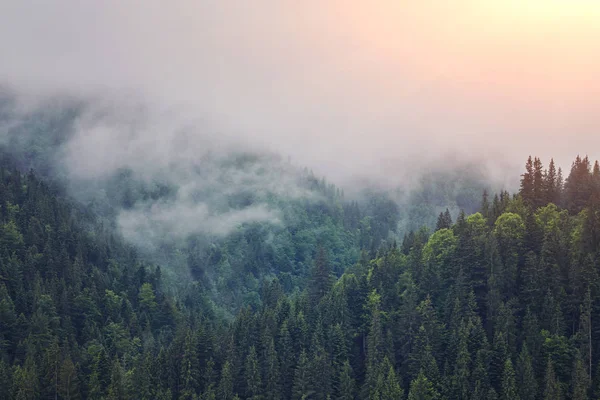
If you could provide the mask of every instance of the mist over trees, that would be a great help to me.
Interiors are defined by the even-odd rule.
[[[102,220],[103,224],[138,250],[140,259],[163,266],[163,273],[169,282],[196,281],[225,312],[235,313],[242,304],[256,304],[262,278],[278,276],[287,293],[305,286],[319,242],[325,247],[336,277],[358,260],[362,248],[374,253],[383,241],[390,243],[423,226],[435,227],[437,212],[450,208],[455,218],[461,208],[470,213],[477,210],[481,189],[490,186],[483,171],[469,165],[441,172],[437,168],[415,176],[410,184],[392,188],[353,183],[349,194],[305,168],[301,168],[277,154],[245,144],[233,143],[158,114],[154,116],[143,104],[125,102],[120,109],[110,101],[65,96],[46,99],[33,105],[23,103],[18,96],[7,91],[1,95],[0,110],[1,115],[0,150],[11,164],[23,171],[34,170],[60,193],[73,198]]]
[[[250,222],[209,243],[200,235],[190,235],[185,246],[170,248],[183,257],[187,280],[171,271],[121,235],[107,213],[73,198],[59,181],[37,178],[35,172],[21,172],[6,146],[1,171],[0,302],[0,398],[121,399],[309,399],[539,399],[589,399],[600,395],[597,321],[600,295],[598,271],[600,212],[600,176],[598,163],[578,156],[566,178],[551,160],[546,168],[538,157],[527,160],[518,193],[481,191],[476,212],[451,214],[450,206],[428,218],[435,224],[410,231],[400,241],[397,234],[402,212],[392,198],[374,193],[362,200],[346,200],[342,190],[305,172],[304,186],[315,198],[270,198],[283,212],[281,225]],[[245,170],[258,160],[252,156],[231,161]],[[110,206],[127,209],[126,195]],[[129,193],[135,204],[144,191]],[[249,201],[234,195],[232,201]],[[170,196],[169,187],[161,195]]]
[[[0,400],[600,400],[600,166],[595,149],[600,148],[600,1],[489,0],[419,1],[374,0],[234,1],[163,0],[49,1],[0,0]]]

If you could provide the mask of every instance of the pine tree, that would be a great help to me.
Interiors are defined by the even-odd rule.
[[[34,361],[31,357],[27,357],[25,364],[22,366],[17,365],[14,369],[12,386],[13,392],[13,398],[16,400],[35,400],[39,398],[39,380],[36,372],[37,367]]]
[[[277,400],[281,398],[280,369],[274,342],[273,338],[271,337],[267,345],[265,363],[265,368],[266,372],[265,377],[265,398],[268,400]]]
[[[231,370],[231,365],[229,361],[226,361],[222,369],[221,373],[221,377],[217,391],[217,398],[224,400],[233,400],[234,396],[233,387],[233,378]]]
[[[518,392],[521,400],[535,400],[537,395],[537,383],[531,357],[528,350],[526,341],[523,345],[517,361],[517,372]]]
[[[546,176],[545,181],[545,195],[547,202],[557,205],[559,204],[559,193],[558,180],[556,168],[555,164],[553,159],[551,159]]]
[[[317,304],[321,299],[324,296],[328,293],[332,285],[332,277],[328,260],[325,251],[324,247],[319,247],[317,251],[315,262],[310,281],[310,297],[313,304]]]
[[[506,367],[505,363],[509,356],[508,345],[504,334],[500,331],[496,331],[494,339],[493,348],[490,359],[490,370],[489,374],[490,380],[498,389],[498,390],[502,395],[502,389],[501,384],[503,381],[503,377]]]
[[[312,386],[315,392],[314,396],[316,400],[325,400],[331,393],[331,365],[330,356],[324,348],[324,340],[322,326],[319,320],[315,330],[312,342],[311,349],[312,348],[309,366]]]
[[[381,314],[379,309],[380,305],[380,297],[375,290],[369,296],[368,303],[371,310],[371,322],[367,340],[366,376],[362,391],[364,396],[370,393],[371,398],[376,386],[376,382],[380,373],[380,365],[385,356],[383,330],[381,319]]]
[[[578,213],[587,205],[592,193],[592,175],[590,172],[590,163],[587,156],[583,159],[578,155],[576,159],[572,165],[570,173],[565,183],[565,189],[566,205],[570,212],[574,214]]]
[[[246,395],[246,399],[257,399],[261,398],[262,392],[262,387],[261,377],[258,360],[255,347],[251,346],[248,352],[245,364]]]
[[[526,172],[522,176],[520,190],[520,194],[525,204],[529,205],[533,205],[534,201],[534,164],[531,156],[529,156],[526,165]]]
[[[288,328],[288,322],[287,320],[282,323],[279,334],[278,347],[279,364],[281,373],[282,389],[284,398],[290,398],[291,394],[291,390],[294,380],[294,371],[295,359],[294,350],[295,346]]]
[[[456,360],[454,364],[454,373],[451,380],[452,384],[452,390],[456,398],[468,398],[470,393],[470,366],[471,360],[467,342],[468,340],[466,327],[463,326],[462,328],[458,328],[459,332],[458,332]]]
[[[0,400],[10,400],[10,396],[12,391],[12,383],[13,381],[11,371],[9,365],[1,357],[0,359]]]
[[[590,384],[590,379],[586,367],[582,361],[581,357],[577,357],[574,369],[572,383],[572,395],[571,400],[588,400],[588,392]]]
[[[356,391],[356,385],[355,381],[353,377],[352,369],[348,360],[346,360],[343,364],[338,376],[338,381],[339,383],[336,389],[334,398],[338,400],[354,400]]]
[[[557,205],[562,207],[563,206],[564,186],[564,180],[563,175],[562,168],[559,167],[558,170],[556,183],[557,195]]]
[[[388,361],[389,367],[384,382],[381,392],[380,400],[391,400],[402,399],[404,396],[404,392],[401,387],[392,365]],[[384,361],[384,365],[386,364]]]
[[[87,398],[91,400],[98,400],[102,399],[102,388],[99,377],[98,371],[95,368],[91,373],[88,379],[87,388]]]
[[[578,337],[579,335],[580,349],[580,353],[585,361],[585,368],[587,369],[589,381],[592,377],[592,320],[591,322],[592,308],[591,291],[588,287],[583,303],[580,307],[580,323]]]
[[[533,204],[535,208],[541,207],[547,204],[546,191],[546,176],[544,175],[542,162],[537,156],[534,160],[534,183]]]
[[[498,395],[495,389],[493,387],[491,388],[490,388],[487,395],[486,400],[498,400]]]
[[[595,375],[592,384],[593,384],[592,391],[592,398],[595,399],[600,399],[600,368],[597,364],[595,370]]]
[[[434,400],[438,398],[438,395],[435,391],[432,385],[424,375],[423,371],[421,371],[415,380],[412,381],[410,387],[410,391],[408,396],[408,400]]]
[[[487,394],[490,388],[489,377],[488,378],[487,365],[488,352],[487,350],[483,348],[478,350],[476,356],[475,365],[473,369],[472,377],[473,387],[471,398],[471,400],[482,400],[486,399]]]
[[[504,369],[502,377],[502,393],[501,400],[520,400],[516,385],[515,374],[514,367],[509,357],[504,364]]]
[[[62,399],[67,400],[73,400],[80,399],[81,395],[79,387],[79,382],[76,368],[69,356],[67,356],[63,362],[60,369],[59,380],[59,392]]]
[[[309,362],[308,357],[305,351],[303,350],[300,355],[297,366],[295,371],[294,378],[292,393],[292,400],[301,400],[308,397],[314,393],[311,383],[310,379],[311,379],[309,367]]]
[[[183,358],[181,362],[181,372],[180,374],[183,385],[182,386],[183,398],[191,398],[191,396],[199,390],[200,370],[197,352],[197,338],[195,334],[190,331],[188,331],[185,338],[183,353]]]
[[[560,384],[557,380],[553,364],[551,359],[548,359],[545,377],[544,400],[562,400],[562,396]]]
[[[446,209],[445,212],[441,212],[439,215],[436,226],[436,231],[443,229],[450,229],[452,226],[452,220],[451,215],[448,209]]]
[[[484,218],[488,219],[490,216],[490,210],[489,195],[487,190],[484,190],[483,192],[481,205],[480,207],[480,211]]]
[[[115,358],[112,365],[111,372],[111,379],[110,384],[108,387],[108,393],[107,400],[126,400],[126,393],[124,379],[124,373],[121,364],[117,358]]]

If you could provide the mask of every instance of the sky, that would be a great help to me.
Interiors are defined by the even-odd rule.
[[[34,95],[63,92],[79,95],[101,94],[117,103],[129,95],[161,109],[178,110],[213,135],[224,135],[276,151],[341,183],[360,177],[395,183],[409,173],[428,164],[465,159],[484,160],[502,180],[508,173],[513,180],[529,154],[555,158],[566,169],[578,153],[600,158],[600,2],[593,0],[317,0],[143,0],[78,1],[74,0],[5,0],[0,3],[0,82]],[[158,129],[147,129],[145,143],[161,145],[167,137]],[[93,138],[103,132],[90,129],[86,137]]]

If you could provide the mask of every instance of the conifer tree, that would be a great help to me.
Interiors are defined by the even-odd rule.
[[[592,309],[591,290],[588,288],[585,295],[583,303],[580,307],[580,320],[578,337],[580,344],[580,352],[583,360],[585,360],[585,367],[588,373],[589,381],[592,377],[592,319],[591,321],[592,313]]]
[[[392,400],[404,398],[404,392],[401,387],[400,383],[393,367],[386,357],[382,363],[378,379],[376,388],[374,392],[379,394],[379,400]]]
[[[108,387],[108,393],[107,400],[126,400],[126,389],[125,384],[124,373],[121,364],[117,358],[115,358],[112,365],[111,372],[111,377],[110,384]]]
[[[581,357],[577,357],[576,360],[573,374],[572,383],[572,393],[571,400],[588,400],[588,392],[590,384],[590,379],[586,367],[582,361]]]
[[[12,378],[11,370],[8,364],[4,359],[0,359],[0,388],[3,388],[0,391],[0,400],[9,400],[12,390],[13,376]]]
[[[183,358],[181,362],[181,369],[182,391],[184,394],[184,398],[191,398],[192,395],[197,392],[199,388],[200,370],[197,354],[197,342],[196,335],[189,330],[186,335],[183,351]]]
[[[293,386],[292,393],[292,400],[301,400],[307,398],[314,393],[311,383],[310,379],[311,379],[309,367],[309,362],[308,357],[305,351],[303,350],[300,355],[297,366],[295,370]]]
[[[559,205],[559,195],[560,191],[556,167],[553,159],[551,159],[545,179],[545,195],[547,202]]]
[[[533,192],[533,207],[538,208],[543,206],[547,203],[546,190],[546,180],[543,171],[543,167],[542,163],[540,159],[536,157],[534,160]]]
[[[488,189],[484,189],[482,196],[482,199],[480,207],[480,211],[484,218],[488,219],[490,216],[490,209],[489,194],[487,190]]]
[[[246,398],[249,399],[257,400],[261,398],[262,390],[262,386],[260,370],[256,350],[254,346],[251,346],[246,357],[245,368],[246,392]]]
[[[520,400],[516,385],[515,372],[511,360],[507,359],[504,365],[504,369],[502,377],[502,393],[501,400]]]
[[[434,400],[438,398],[438,395],[435,391],[432,385],[424,375],[422,370],[417,377],[411,382],[408,400]]]
[[[525,204],[529,205],[533,205],[534,197],[534,165],[533,160],[530,155],[526,164],[526,172],[523,174],[521,179],[520,194]]]
[[[343,364],[341,369],[338,374],[338,385],[336,388],[334,398],[338,400],[355,400],[356,386],[355,381],[353,376],[352,369],[348,360],[346,360]]]
[[[545,386],[543,396],[543,400],[561,400],[562,396],[560,384],[557,380],[553,364],[551,359],[549,357],[547,365],[545,376]]]
[[[448,209],[446,209],[445,212],[441,212],[439,215],[436,226],[436,231],[443,229],[450,229],[452,226],[452,219],[450,213]]]
[[[70,357],[67,354],[67,356],[62,363],[60,370],[59,379],[59,393],[62,399],[67,400],[77,400],[81,398],[79,383],[77,372],[77,370]]]
[[[265,368],[266,372],[265,377],[265,398],[268,400],[276,400],[282,398],[281,388],[280,369],[274,342],[273,338],[270,338],[267,345],[265,363],[266,363]]]
[[[310,296],[312,304],[317,304],[324,295],[328,293],[332,285],[332,278],[329,263],[324,249],[321,245],[317,250],[317,254],[311,276],[309,290],[310,288]]]
[[[231,370],[231,365],[229,361],[226,361],[222,369],[221,373],[221,377],[217,391],[217,398],[225,400],[234,400],[233,378]]]
[[[289,398],[291,395],[291,389],[293,384],[295,372],[294,369],[295,361],[294,350],[295,346],[288,328],[288,321],[286,320],[281,325],[279,334],[278,347],[279,364],[281,373],[282,390],[285,398]]]
[[[523,345],[517,361],[517,374],[516,372],[519,396],[521,400],[535,400],[537,396],[537,389],[538,387],[531,357],[526,342]]]

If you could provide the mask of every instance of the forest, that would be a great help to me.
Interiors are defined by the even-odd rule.
[[[188,279],[179,279],[123,238],[96,208],[71,198],[52,177],[44,177],[4,152],[0,178],[0,399],[186,399],[308,399],[431,400],[435,399],[572,400],[600,399],[600,164],[578,156],[566,178],[551,160],[546,168],[539,158],[528,158],[517,193],[481,191],[477,209],[458,212],[441,211],[435,224],[397,235],[401,209],[382,194],[362,202],[346,201],[339,189],[307,174],[305,183],[325,195],[319,203],[301,201],[285,203],[298,218],[279,233],[261,231],[261,223],[252,224],[200,252],[193,251],[199,239],[176,249],[187,254]],[[208,278],[203,268],[220,264],[228,279],[220,279],[218,270]],[[265,245],[286,238],[276,246]]]

